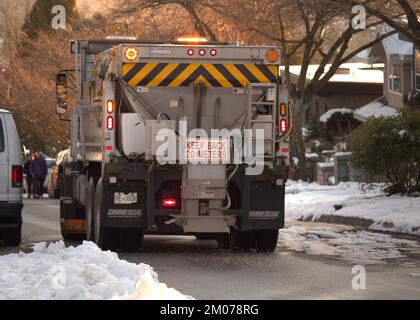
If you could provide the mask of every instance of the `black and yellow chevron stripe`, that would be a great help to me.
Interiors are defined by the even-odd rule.
[[[193,84],[201,81],[208,87],[224,87],[228,88],[245,87],[250,83],[272,83],[277,81],[279,70],[278,66],[274,65],[242,64],[205,64],[183,63],[159,63],[149,62],[147,63],[128,63],[123,65],[123,78],[130,86],[161,87],[187,87]]]

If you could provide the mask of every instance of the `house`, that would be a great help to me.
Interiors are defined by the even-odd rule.
[[[376,100],[367,104],[354,112],[354,117],[360,121],[364,122],[370,117],[387,116],[391,116],[402,110],[407,101],[408,96],[415,90],[415,79],[417,78],[418,86],[420,91],[420,74],[416,76],[415,67],[414,50],[413,43],[399,33],[395,34],[383,40],[368,50],[368,63],[384,63],[384,76],[385,80],[383,84],[383,96]],[[383,25],[378,30],[377,37],[394,30],[387,25]],[[418,70],[420,70],[420,61],[418,61],[419,66]]]
[[[335,75],[329,81],[326,85],[313,96],[311,104],[303,116],[305,126],[313,118],[319,119],[323,115],[330,111],[346,109],[355,110],[382,96],[383,92],[384,73],[383,72],[383,63],[376,64],[356,63],[347,63],[340,66]],[[297,84],[301,71],[301,66],[294,65],[290,67],[291,80]],[[307,72],[307,78],[308,82],[312,80],[319,67],[318,65],[310,65]],[[327,65],[324,72],[328,72],[331,65]],[[280,71],[284,74],[284,67]]]

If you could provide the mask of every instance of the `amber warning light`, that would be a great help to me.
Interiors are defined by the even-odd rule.
[[[124,54],[127,60],[131,61],[135,61],[139,56],[138,51],[137,49],[133,47],[128,47],[130,48],[126,48]]]
[[[275,63],[279,61],[280,59],[280,52],[275,49],[271,49],[267,51],[266,56],[266,60],[270,63]]]

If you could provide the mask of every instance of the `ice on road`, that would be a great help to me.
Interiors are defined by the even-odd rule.
[[[60,241],[47,246],[45,242],[36,244],[32,253],[26,254],[22,252],[4,256],[0,256],[0,299],[48,300],[53,299],[63,300],[86,299],[94,300],[115,299],[174,300],[190,299],[174,289],[169,288],[158,280],[158,276],[151,266],[144,264],[135,264],[119,259],[117,254],[109,251],[105,252],[100,249],[92,242],[85,242],[77,247],[65,247],[64,242]]]
[[[365,231],[347,231],[339,232],[331,230],[321,231],[314,231],[309,228],[294,225],[280,231],[278,246],[284,248],[294,251],[315,255],[337,256],[340,260],[356,264],[369,265],[385,264],[390,260],[404,258],[404,254],[400,250],[401,248],[419,245],[416,241],[401,239],[396,239],[389,235],[369,232]]]

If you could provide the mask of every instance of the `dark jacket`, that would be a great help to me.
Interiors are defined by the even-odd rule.
[[[39,158],[37,158],[31,162],[30,169],[31,172],[34,177],[41,177],[45,178],[47,176],[48,172],[46,160],[41,157]]]
[[[23,169],[23,173],[26,174],[27,178],[31,179],[32,178],[31,167],[32,160],[29,160],[25,162]]]

